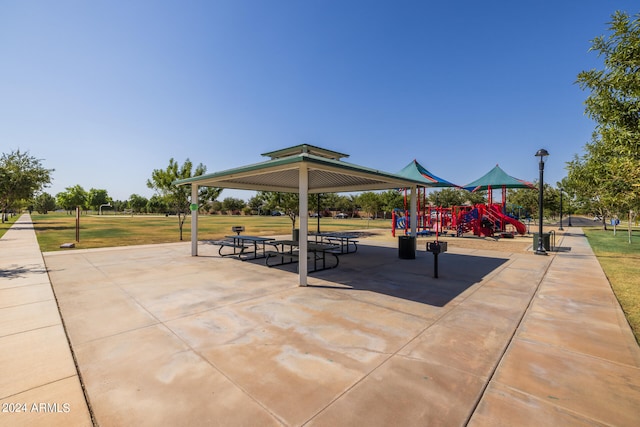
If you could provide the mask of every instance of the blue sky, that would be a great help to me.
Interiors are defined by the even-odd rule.
[[[555,183],[566,175],[565,165],[590,139],[595,124],[584,115],[585,94],[574,82],[579,71],[602,67],[602,59],[589,50],[591,38],[604,34],[614,10],[639,13],[637,0],[439,1],[230,0],[190,1],[0,1],[0,152],[21,149],[42,160],[45,167],[55,169],[50,193],[54,195],[70,185],[106,189],[114,199],[126,200],[133,193],[151,197],[146,182],[154,169],[165,168],[173,157],[181,164],[188,158],[214,172],[263,160],[261,153],[306,143],[350,154],[349,162],[395,173],[415,158],[436,175],[461,185],[472,182],[498,164],[510,175],[530,181],[538,178],[537,149],[546,148],[550,153],[545,170],[545,182]],[[224,190],[221,196],[248,198],[252,193]]]

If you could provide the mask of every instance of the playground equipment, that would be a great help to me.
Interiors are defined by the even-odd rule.
[[[446,234],[448,230],[455,230],[456,235],[460,236],[467,232],[472,232],[476,235],[483,236],[492,236],[499,232],[506,237],[512,236],[516,233],[525,235],[527,231],[525,224],[506,214],[506,188],[535,188],[531,183],[515,178],[507,174],[497,165],[485,175],[477,180],[462,187],[470,192],[481,191],[487,191],[487,204],[477,204],[473,206],[456,206],[452,208],[433,207],[426,202],[426,189],[434,187],[459,187],[432,174],[415,160],[402,170],[399,174],[414,179],[423,180],[425,184],[417,189],[417,203],[416,236],[427,236],[433,234]],[[404,210],[395,209],[392,214],[392,234],[395,238],[396,230],[404,230],[405,235],[410,234],[410,220],[407,209],[407,192],[405,188],[404,203]],[[502,189],[502,203],[493,203],[493,191],[497,189]]]
[[[416,234],[419,236],[428,236],[436,233],[443,234],[447,234],[448,230],[452,229],[455,221],[453,217],[453,209],[440,207],[426,206],[426,202],[418,206],[417,219],[417,229]],[[395,236],[396,230],[403,230],[405,234],[410,234],[410,217],[407,210],[395,209],[392,213],[392,236]]]
[[[526,225],[512,217],[503,213],[501,204],[476,204],[475,206],[463,207],[456,207],[457,214],[455,227],[457,236],[461,236],[465,233],[470,232],[478,236],[494,236],[496,232],[508,233],[507,225],[511,225],[519,235],[525,235],[527,231]]]

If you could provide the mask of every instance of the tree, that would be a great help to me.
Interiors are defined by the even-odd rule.
[[[258,193],[258,197],[262,198],[265,201],[264,208],[268,210],[283,210],[287,216],[288,215],[292,222],[292,233],[295,229],[296,219],[299,214],[299,197],[297,193],[270,192],[262,191]],[[309,197],[313,197],[313,195],[309,195]]]
[[[358,204],[362,209],[365,212],[370,216],[376,218],[378,212],[383,204],[380,194],[372,192],[363,192],[358,196],[357,201]]]
[[[165,201],[170,210],[175,211],[178,217],[179,233],[179,237],[182,242],[183,238],[183,225],[190,207],[190,203],[197,203],[201,206],[212,200],[212,196],[218,197],[222,189],[216,188],[199,187],[198,201],[191,201],[191,185],[177,186],[173,184],[176,180],[189,178],[203,175],[206,171],[206,167],[200,163],[193,171],[193,164],[188,158],[181,167],[175,160],[171,158],[167,169],[156,169],[152,171],[152,177],[147,182],[148,187],[155,190]]]
[[[162,197],[156,194],[152,196],[149,200],[147,204],[147,212],[156,213],[167,213],[167,205]]]
[[[119,200],[112,200],[111,202],[114,212],[121,212],[125,209],[127,208],[128,202]]]
[[[630,222],[640,207],[640,199],[638,192],[640,185],[640,77],[640,13],[632,19],[627,13],[618,11],[612,17],[609,27],[610,35],[593,38],[591,50],[604,58],[604,69],[584,71],[578,74],[577,81],[581,89],[591,91],[585,102],[585,113],[596,122],[596,127],[592,135],[592,141],[585,146],[585,153],[567,164],[568,179],[580,198],[587,199],[602,214],[603,226],[606,230],[606,216],[621,214],[622,210],[628,212]]]
[[[45,186],[51,182],[51,173],[54,169],[45,169],[40,160],[30,156],[28,152],[22,152],[18,150],[7,154],[3,154],[0,158],[0,207],[2,211],[2,224],[6,219],[6,215],[9,209],[13,208],[18,201],[32,199],[37,192],[42,190]]]
[[[56,196],[57,204],[70,213],[77,207],[85,208],[88,196],[86,191],[80,185],[76,185],[72,187],[66,187],[64,192],[58,193]]]
[[[42,214],[46,214],[50,211],[54,210],[56,206],[56,201],[54,197],[48,193],[44,192],[35,197],[34,202],[34,207],[37,212]]]
[[[247,203],[250,208],[254,211],[258,213],[258,215],[265,215],[266,213],[263,206],[264,206],[265,202],[259,195],[254,195],[256,196],[251,197]]]
[[[381,208],[383,211],[385,219],[387,218],[387,213],[391,213],[395,209],[403,209],[403,196],[401,192],[396,190],[389,190],[380,194],[381,202]]]
[[[237,214],[247,205],[244,201],[240,199],[231,197],[226,197],[222,202],[222,208],[227,211],[233,214]]]
[[[87,198],[87,203],[90,208],[95,211],[98,211],[101,205],[110,204],[111,200],[106,189],[97,189],[91,188],[88,193]]]
[[[149,200],[144,197],[137,194],[133,194],[129,196],[128,204],[130,209],[132,209],[132,212],[138,213],[142,213],[146,211],[149,201]]]

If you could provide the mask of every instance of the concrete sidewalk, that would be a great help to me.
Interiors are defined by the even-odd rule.
[[[454,248],[440,257],[440,279],[431,279],[432,255],[420,250],[415,261],[397,259],[397,248],[363,239],[358,253],[342,256],[339,268],[310,275],[311,287],[298,288],[296,275],[286,269],[268,269],[261,263],[218,258],[215,248],[202,245],[199,257],[190,257],[188,243],[47,253],[44,258],[96,423],[103,426],[130,425],[381,425],[477,425],[590,425],[635,426],[640,418],[640,351],[604,275],[579,227],[561,236],[558,245],[568,250],[545,256]],[[0,360],[6,373],[0,381],[2,403],[41,402],[69,404],[70,412],[0,413],[0,425],[91,425],[91,420],[29,217],[25,215],[0,241]]]
[[[49,279],[35,234],[30,216],[26,214],[21,216],[0,240],[0,426],[91,426],[92,422]]]

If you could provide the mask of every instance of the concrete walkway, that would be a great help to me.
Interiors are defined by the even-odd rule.
[[[3,371],[0,394],[3,403],[69,403],[70,411],[13,413],[0,413],[0,425],[91,425],[87,400],[97,425],[287,425],[348,426],[355,425],[450,426],[577,425],[636,426],[640,417],[640,350],[601,269],[579,228],[570,228],[557,242],[564,250],[548,256],[456,249],[440,256],[440,279],[432,279],[432,255],[419,250],[415,261],[399,260],[396,247],[363,239],[358,253],[342,256],[339,268],[310,275],[311,287],[298,288],[296,275],[287,269],[267,269],[262,262],[244,262],[218,257],[216,248],[202,245],[199,257],[190,257],[188,243],[44,253],[52,287],[48,280],[29,217],[25,215],[0,241],[0,360]],[[53,295],[53,287],[86,392],[85,400]]]
[[[22,215],[0,240],[0,426],[91,426],[92,422],[49,279],[29,215]]]

